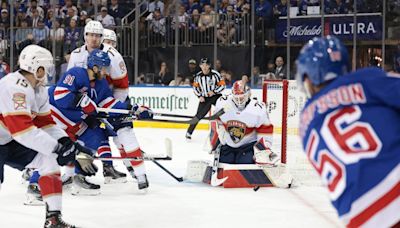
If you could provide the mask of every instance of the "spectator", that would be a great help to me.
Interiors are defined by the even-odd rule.
[[[347,14],[348,12],[348,7],[345,2],[344,0],[332,0],[328,2],[325,7],[325,12],[328,14]]]
[[[150,40],[152,44],[159,44],[165,40],[166,27],[165,22],[166,24],[165,18],[162,17],[161,12],[159,9],[157,9],[152,13],[154,14],[149,15],[149,17],[151,16],[152,17],[149,25],[150,36]]]
[[[253,71],[252,69],[254,81],[254,86],[257,88],[261,88],[264,80],[265,79],[261,76],[260,72],[260,68],[258,66],[254,66]]]
[[[42,19],[38,21],[38,27],[33,29],[33,33],[34,39],[36,44],[40,46],[45,47],[45,41],[47,40],[49,33],[48,29],[45,25],[43,20]]]
[[[35,0],[31,0],[30,6],[27,10],[27,15],[31,17],[33,17],[33,12],[36,11],[37,11],[39,17],[44,18],[45,15],[44,12],[43,8],[39,7],[41,6],[37,6],[37,1]]]
[[[183,85],[184,86],[191,86],[193,81],[193,80],[188,79],[190,78],[185,78]]]
[[[259,0],[255,2],[255,15],[257,16],[257,20],[263,20],[270,19],[272,14],[272,7],[271,3],[267,0]]]
[[[28,20],[26,15],[25,11],[22,10],[24,9],[19,9],[16,15],[15,20],[15,26],[17,27],[21,27],[21,22],[24,20]]]
[[[198,28],[198,26],[200,19],[200,14],[198,9],[194,9],[192,12],[189,23],[189,28],[195,30],[199,29]]]
[[[225,14],[227,11],[227,7],[231,5],[229,5],[229,0],[222,0],[222,1],[218,8],[218,13],[221,14]]]
[[[120,7],[118,3],[118,0],[111,0],[111,4],[108,11],[110,15],[111,16],[116,20],[116,24],[120,25],[121,20],[125,15],[123,8]]]
[[[65,33],[64,29],[61,26],[60,19],[56,19],[58,20],[55,20],[55,24],[54,29],[51,29],[50,32],[50,40],[55,40],[57,42],[63,42]]]
[[[273,11],[275,16],[278,17],[283,16],[287,16],[287,0],[281,0],[280,2],[274,5]]]
[[[214,64],[215,64],[214,67],[215,70],[219,72],[223,70],[224,70],[224,68],[221,61],[218,59],[217,59]]]
[[[76,21],[78,21],[78,17],[75,14],[75,10],[74,12],[73,8],[68,8],[67,11],[66,15],[64,17],[64,26],[66,27],[71,23],[69,22],[73,19]]]
[[[0,55],[0,79],[9,73],[10,73],[10,67],[4,60],[4,59],[3,55]]]
[[[53,19],[54,15],[54,13],[52,9],[49,9],[47,12],[45,20],[45,26],[50,29],[52,28]]]
[[[72,0],[65,0],[65,4],[61,9],[61,16],[62,18],[66,18],[68,14],[68,9],[72,9],[73,11],[73,16],[77,16],[78,14],[78,10],[76,6],[74,4],[73,6]]]
[[[72,19],[71,18],[70,25],[65,29],[64,48],[64,52],[70,52],[77,48],[79,45],[80,47],[80,33],[81,33],[79,28],[77,28],[77,24],[76,20]]]
[[[204,12],[201,14],[198,26],[199,26],[199,30],[202,32],[210,33],[212,32],[212,28],[216,25],[216,15],[214,11],[212,11],[212,9],[210,5],[205,5],[204,8]]]
[[[164,15],[164,3],[162,1],[158,0],[151,0],[151,1],[148,6],[148,11],[152,13],[156,10],[158,9],[160,11],[161,15]]]
[[[90,0],[81,0],[81,5],[80,3],[81,9],[82,10],[83,10],[87,12],[87,15],[94,15],[94,6],[92,5]]]
[[[169,86],[182,86],[183,84],[183,77],[182,75],[178,73],[177,77],[175,78],[177,79],[172,80],[169,84]]]
[[[188,5],[187,11],[192,14],[193,14],[194,11],[197,10],[197,12],[199,15],[202,10],[202,8],[200,4],[199,5],[199,0],[189,0]]]
[[[141,85],[145,84],[145,77],[144,73],[140,73],[137,79],[135,84],[137,85]]]
[[[100,15],[97,16],[97,21],[100,21],[104,27],[106,27],[115,26],[115,22],[114,18],[110,15],[109,15],[106,7],[103,7],[102,6]]]
[[[21,11],[22,12],[26,13],[27,9],[24,4],[21,4],[21,1],[14,1],[14,15],[15,15],[19,12]]]
[[[168,67],[166,63],[167,62],[162,62],[160,66],[160,70],[156,77],[155,76],[154,83],[157,84],[161,84],[167,86],[168,86],[171,81],[173,80],[173,76],[171,72],[170,72]]]
[[[242,75],[241,81],[246,84],[248,84],[250,81],[248,76],[246,75]]]
[[[186,39],[186,32],[185,34],[186,29],[188,26],[189,17],[187,13],[185,11],[185,7],[182,5],[180,5],[178,13],[178,18],[179,26],[178,24],[179,34],[179,43],[181,43],[185,41]],[[176,18],[174,17],[173,17],[172,22],[172,27],[175,31]]]
[[[34,41],[33,36],[33,31],[32,29],[28,27],[28,23],[26,20],[22,20],[24,21],[21,21],[21,27],[16,30],[15,39],[16,45],[18,50],[20,51],[25,47],[31,44],[33,44]]]
[[[3,9],[2,8],[1,13],[0,23],[4,24],[6,29],[10,26],[10,23],[8,11],[7,9]]]
[[[232,86],[233,82],[232,84],[232,77],[233,73],[231,71],[221,70],[221,75],[223,78],[225,82],[226,86]]]
[[[307,15],[307,10],[308,4],[307,0],[298,0],[296,1],[296,5],[298,8],[298,15]]]
[[[279,56],[277,57],[276,58],[275,63],[276,67],[274,71],[274,76],[275,74],[276,79],[281,79],[279,80],[286,79],[287,79],[287,75],[286,66],[285,68],[283,57]]]
[[[220,27],[217,31],[217,38],[224,44],[228,44],[234,41],[232,38],[235,34],[236,30],[234,26],[235,24],[235,20],[236,18],[234,14],[234,10],[232,6],[228,6],[227,9],[227,13],[220,16]]]
[[[80,27],[84,27],[86,24],[86,19],[88,19],[88,13],[85,11],[83,10],[80,12],[79,23],[78,23]]]
[[[33,9],[32,12],[31,21],[31,25],[33,28],[38,27],[38,23],[40,19],[41,21],[41,16],[40,18],[38,11],[35,9]]]
[[[245,4],[245,0],[237,0],[236,4],[233,5],[234,9],[234,10],[236,13],[240,13],[241,11],[242,6]]]
[[[188,66],[186,70],[185,70],[183,75],[185,79],[186,78],[190,78],[188,79],[193,80],[194,76],[200,71],[200,69],[197,65],[197,63],[195,59],[190,59],[188,62]]]

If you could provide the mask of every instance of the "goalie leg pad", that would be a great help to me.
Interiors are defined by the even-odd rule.
[[[220,151],[220,153],[219,162],[222,163],[234,164],[235,162],[235,153],[234,148],[230,147],[226,145],[222,145]]]

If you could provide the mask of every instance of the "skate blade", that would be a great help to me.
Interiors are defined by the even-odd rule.
[[[120,178],[114,179],[111,177],[105,177],[104,180],[104,184],[112,184],[125,183],[127,182],[127,178],[126,177],[122,177]]]
[[[71,188],[71,194],[75,196],[81,195],[88,196],[95,196],[101,194],[100,189],[88,189],[82,188],[78,186],[73,185]]]
[[[143,188],[145,189],[138,189],[138,194],[140,195],[144,195],[148,193],[148,188]]]
[[[31,196],[27,195],[27,199],[25,200],[24,205],[29,206],[43,206],[46,204],[42,201],[44,200],[40,200],[35,197],[36,196]]]

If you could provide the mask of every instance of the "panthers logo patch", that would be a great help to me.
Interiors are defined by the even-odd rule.
[[[242,140],[245,135],[246,129],[246,124],[239,121],[233,120],[231,120],[227,122],[227,131],[228,131],[230,136],[234,143],[238,143]]]

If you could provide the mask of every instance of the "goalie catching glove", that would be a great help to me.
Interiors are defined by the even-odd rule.
[[[95,164],[93,164],[93,158],[91,150],[82,146],[79,144],[74,142],[67,137],[63,137],[58,140],[59,144],[56,148],[54,152],[58,155],[57,159],[57,163],[61,166],[67,165],[71,164],[75,162],[75,165],[78,165],[81,170],[88,176],[95,175],[97,171],[97,168]]]
[[[272,152],[270,148],[265,146],[263,143],[259,142],[257,142],[254,146],[254,160],[256,164],[260,165],[264,165],[273,166],[277,165],[278,161],[280,160],[278,156],[278,155],[273,152]]]

